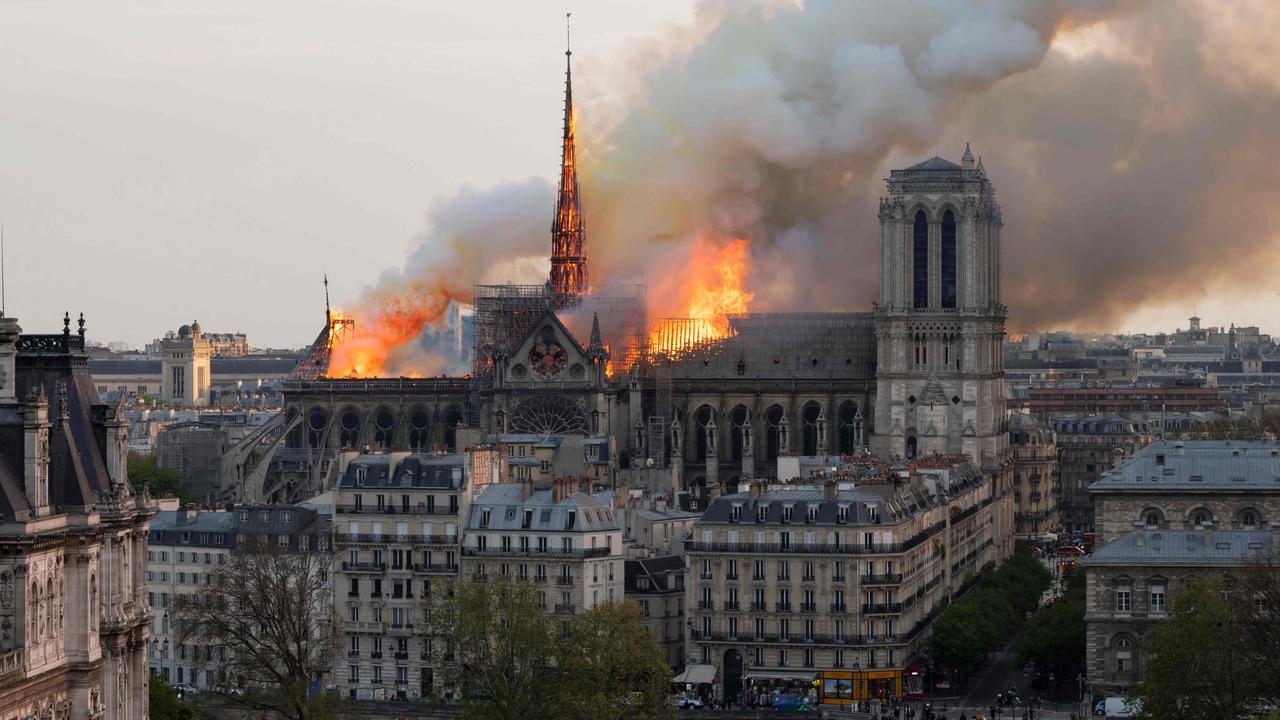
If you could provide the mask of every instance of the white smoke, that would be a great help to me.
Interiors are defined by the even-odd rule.
[[[892,3],[812,0],[801,5],[728,1],[703,3],[692,27],[634,49],[628,67],[610,73],[628,83],[621,106],[595,114],[589,82],[577,92],[584,203],[593,283],[637,279],[653,287],[669,286],[686,269],[660,260],[681,256],[697,236],[750,241],[757,309],[865,309],[876,294],[878,238],[875,204],[887,166],[920,160],[944,139],[954,161],[971,137],[1006,208],[1006,299],[1015,309],[1015,326],[1091,317],[1106,326],[1141,304],[1179,291],[1178,281],[1205,292],[1228,273],[1225,262],[1265,252],[1277,222],[1262,189],[1276,187],[1274,152],[1245,152],[1246,143],[1276,149],[1277,75],[1220,72],[1194,3],[902,0]],[[397,290],[444,284],[461,298],[498,263],[513,263],[542,281],[554,192],[549,183],[526,183],[486,193],[473,190],[434,208],[432,229],[403,272],[390,278]],[[1132,57],[1048,55],[1055,36],[1095,24],[1124,30]],[[1204,218],[1222,223],[1228,252],[1204,252]],[[1256,200],[1247,213],[1228,213],[1227,197]],[[649,293],[653,311],[662,315],[665,293]],[[1178,265],[1179,254],[1202,265]]]

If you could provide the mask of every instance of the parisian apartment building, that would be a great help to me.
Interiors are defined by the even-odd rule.
[[[341,636],[332,680],[343,697],[366,699],[434,697],[447,689],[440,687],[440,663],[444,661],[443,651],[426,632],[423,621],[424,605],[433,592],[458,576],[461,563],[461,532],[471,501],[464,454],[361,454],[348,463],[333,492],[335,562],[333,575],[336,621]]]
[[[1280,532],[1280,446],[1274,441],[1199,441],[1157,440],[1114,468],[1090,487],[1096,510],[1097,547],[1083,562],[1087,580],[1087,683],[1093,695],[1122,695],[1143,677],[1143,642],[1156,624],[1167,619],[1168,599],[1195,577],[1237,575],[1262,554],[1274,552]]]
[[[150,638],[147,654],[149,669],[171,684],[188,685],[200,690],[244,687],[242,678],[229,677],[224,669],[229,649],[197,636],[184,637],[176,614],[178,605],[218,590],[217,570],[239,552],[256,552],[268,547],[274,552],[295,553],[331,553],[332,529],[328,515],[313,508],[298,506],[244,505],[203,511],[193,507],[159,511],[149,529],[147,552],[147,605],[151,611]],[[316,598],[318,612],[328,612],[333,604],[330,596]]]
[[[461,575],[466,580],[483,582],[496,575],[507,575],[536,584],[540,603],[547,611],[564,620],[608,601],[623,600],[625,575],[622,533],[609,497],[591,493],[589,484],[570,478],[557,478],[542,485],[529,480],[518,483],[498,483],[485,486],[471,504],[465,528]]]
[[[819,479],[811,484],[750,483],[749,490],[714,499],[686,542],[690,578],[686,584],[691,630],[690,661],[717,667],[722,697],[734,698],[745,678],[789,681],[842,680],[853,689],[850,697],[823,699],[829,704],[900,695],[919,679],[920,652],[932,620],[947,601],[975,581],[986,567],[998,562],[992,485],[962,456],[932,468],[880,470],[870,476]]]

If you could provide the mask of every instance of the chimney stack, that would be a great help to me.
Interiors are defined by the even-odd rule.
[[[1144,521],[1140,520],[1134,522],[1135,536],[1135,543],[1137,547],[1142,547],[1145,545],[1146,535],[1146,525]]]
[[[836,500],[838,486],[836,480],[833,478],[828,478],[824,484],[824,500],[828,502],[832,502]]]
[[[573,478],[561,478],[553,478],[553,502],[558,504],[573,494],[573,490],[574,482]]]
[[[533,494],[534,484],[532,477],[524,477],[521,482],[522,489],[521,490],[521,500],[527,500]]]
[[[763,491],[764,482],[762,481],[757,480],[749,482],[748,489],[749,498],[752,500],[758,499]]]

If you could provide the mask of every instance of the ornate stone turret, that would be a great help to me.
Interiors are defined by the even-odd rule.
[[[0,405],[17,403],[16,366],[17,342],[21,332],[21,328],[15,318],[5,317],[0,317]]]
[[[28,393],[23,410],[24,442],[24,488],[26,499],[33,513],[36,517],[47,515],[50,511],[49,486],[49,433],[48,400],[42,383]]]

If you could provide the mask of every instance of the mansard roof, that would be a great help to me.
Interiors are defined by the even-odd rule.
[[[957,171],[962,169],[960,165],[937,156],[931,158],[905,169],[908,171]]]
[[[1128,460],[1088,487],[1091,492],[1121,491],[1126,492],[1211,492],[1238,491],[1280,493],[1280,446],[1275,441],[1207,440],[1170,441],[1159,440],[1138,451]]]

